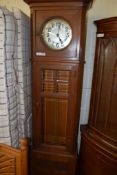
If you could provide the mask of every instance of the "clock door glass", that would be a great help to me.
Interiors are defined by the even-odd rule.
[[[43,28],[42,33],[42,37],[45,44],[50,48],[56,50],[60,50],[68,46],[71,41],[72,37],[72,29],[68,22],[62,19],[56,18],[54,19],[52,19],[46,22]]]

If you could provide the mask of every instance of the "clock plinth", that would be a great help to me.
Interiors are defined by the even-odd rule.
[[[25,0],[25,2],[29,3],[31,8],[32,30],[32,85],[33,89],[32,93],[33,97],[33,124],[32,128],[33,132],[33,139],[31,153],[31,175],[51,175],[49,174],[58,175],[75,175],[76,166],[77,160],[77,137],[78,125],[80,113],[81,94],[82,86],[82,82],[84,62],[85,36],[85,17],[86,11],[87,1],[67,1],[61,2],[56,1],[52,2],[48,1],[41,1]]]

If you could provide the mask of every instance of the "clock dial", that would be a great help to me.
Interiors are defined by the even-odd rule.
[[[42,37],[45,44],[50,48],[56,50],[60,50],[68,46],[72,39],[72,29],[68,22],[64,20],[59,18],[54,18],[56,19],[52,19],[48,21],[45,24],[42,31]]]

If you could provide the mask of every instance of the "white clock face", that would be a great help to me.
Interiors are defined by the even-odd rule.
[[[68,22],[60,18],[54,18],[56,19],[52,19],[46,22],[43,28],[42,33],[42,37],[45,44],[50,48],[55,50],[59,50],[63,49],[68,46],[72,39],[72,29]]]

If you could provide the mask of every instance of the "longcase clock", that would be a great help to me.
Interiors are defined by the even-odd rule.
[[[77,158],[77,131],[79,119],[81,97],[82,83],[82,78],[84,62],[85,34],[85,17],[87,8],[91,0],[79,0],[75,1],[71,0],[67,1],[31,0],[23,0],[30,5],[31,9],[32,31],[32,80],[33,91],[32,89],[33,97],[33,139],[31,153],[31,175],[51,175],[49,174],[57,175],[74,175],[75,173]]]

